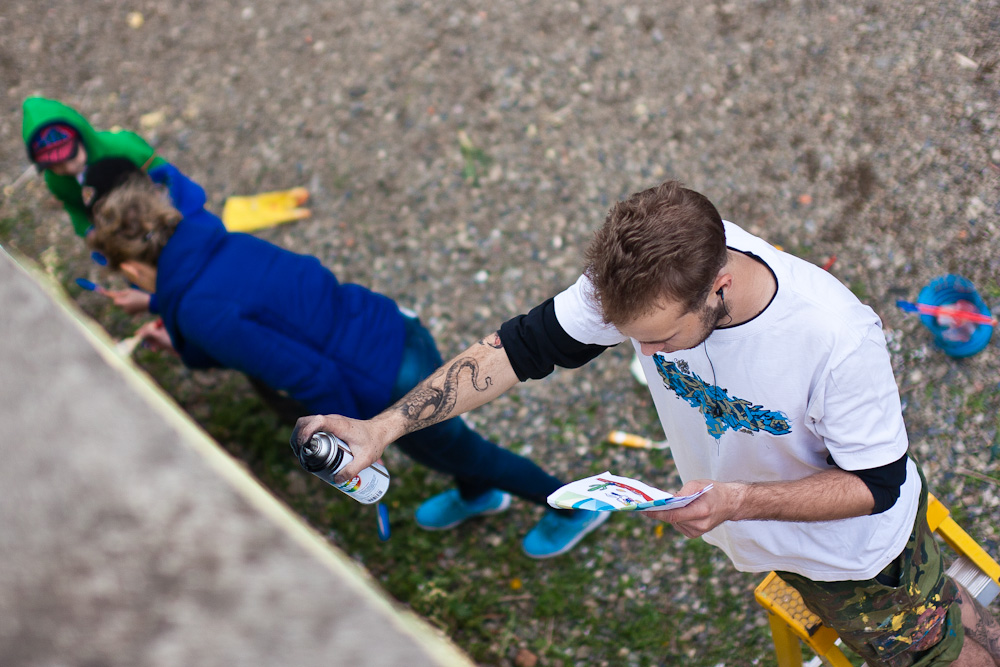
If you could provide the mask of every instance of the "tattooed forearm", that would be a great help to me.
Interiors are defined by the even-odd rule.
[[[494,333],[487,337],[478,341],[478,344],[488,346],[494,349],[502,349],[503,345],[498,332],[494,332]]]
[[[431,383],[443,374],[439,371],[419,385],[396,404],[396,408],[404,415],[408,423],[406,431],[408,433],[445,420],[451,416],[458,400],[459,388],[459,376],[462,370],[468,368],[471,373],[471,386],[478,392],[486,391],[492,384],[492,378],[488,376],[484,377],[480,386],[479,378],[480,368],[477,361],[470,357],[462,357],[455,361],[444,373],[444,383],[442,388],[433,387]]]

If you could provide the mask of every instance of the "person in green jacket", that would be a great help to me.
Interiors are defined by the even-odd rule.
[[[125,157],[144,170],[167,163],[145,140],[135,133],[124,131],[96,131],[80,113],[61,102],[41,97],[28,97],[23,104],[22,136],[30,158],[43,173],[48,188],[64,205],[77,235],[84,237],[91,225],[84,206],[81,185],[86,166],[106,157]]]
[[[137,134],[127,131],[98,131],[77,111],[64,103],[42,97],[28,97],[23,104],[22,135],[29,158],[43,175],[48,188],[63,205],[78,236],[85,237],[91,227],[82,185],[87,166],[106,157],[124,157],[144,171],[167,163],[148,143]],[[137,290],[106,291],[115,303],[131,313],[143,312],[149,308],[149,295]]]

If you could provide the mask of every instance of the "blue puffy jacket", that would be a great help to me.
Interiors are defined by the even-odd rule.
[[[218,218],[204,208],[204,191],[177,170],[149,174],[168,188],[174,204],[184,217],[158,259],[156,287],[157,306],[176,350],[190,368],[224,367],[239,370],[275,389],[284,390],[315,414],[335,413],[356,418],[370,418],[387,407],[401,361],[404,339],[404,319],[394,301],[358,285],[342,283],[314,257],[296,254],[247,234],[227,232]]]

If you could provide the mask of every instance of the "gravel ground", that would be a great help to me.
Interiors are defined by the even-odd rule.
[[[727,218],[819,265],[836,255],[831,271],[884,317],[913,446],[935,488],[995,557],[998,553],[1000,360],[995,345],[962,362],[939,353],[917,319],[894,308],[896,298],[911,299],[934,277],[953,271],[971,279],[992,306],[1000,307],[996,237],[1000,216],[1000,1],[750,0],[696,3],[508,0],[495,6],[461,2],[228,1],[4,0],[0,6],[0,216],[9,222],[30,209],[35,227],[20,231],[20,245],[33,255],[53,246],[65,275],[98,275],[38,179],[17,180],[28,166],[20,136],[20,102],[35,93],[67,101],[100,128],[120,126],[141,132],[171,161],[204,185],[217,212],[226,196],[304,184],[311,190],[313,218],[260,234],[290,249],[317,255],[343,279],[371,286],[421,313],[447,357],[576,279],[583,248],[614,200],[672,176],[709,196]],[[479,411],[473,420],[567,478],[605,464],[621,474],[642,475],[646,455],[592,446],[612,427],[657,436],[649,402],[626,371],[631,352],[616,349],[582,371],[559,373]],[[623,558],[619,572],[642,581],[649,563]]]

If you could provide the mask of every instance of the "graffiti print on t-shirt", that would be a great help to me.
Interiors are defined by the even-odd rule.
[[[768,410],[759,405],[755,405],[744,399],[729,396],[726,389],[707,383],[696,374],[690,371],[686,362],[682,361],[676,364],[657,354],[654,358],[657,369],[664,382],[666,388],[674,392],[676,396],[700,411],[705,420],[708,433],[718,440],[728,429],[750,434],[761,431],[776,435],[783,435],[791,432],[791,427],[785,414],[779,411]]]

